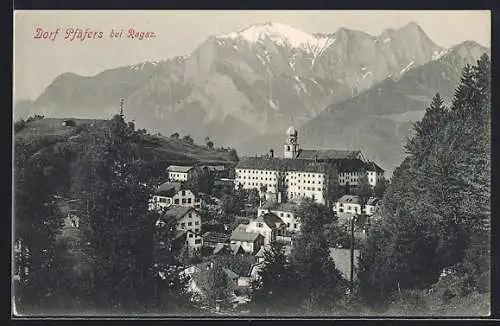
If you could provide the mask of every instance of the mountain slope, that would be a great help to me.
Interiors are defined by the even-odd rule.
[[[275,132],[287,128],[291,122],[299,126],[316,115],[326,106],[344,101],[387,78],[398,79],[411,67],[417,67],[430,61],[444,50],[432,42],[417,24],[411,23],[397,30],[388,30],[378,36],[372,36],[362,32],[342,28],[331,34],[308,34],[293,27],[277,23],[253,25],[241,31],[209,38],[188,56],[107,70],[95,76],[84,77],[69,73],[59,76],[28,108],[24,107],[22,111],[66,118],[67,116],[108,118],[116,112],[120,97],[125,98],[127,117],[136,120],[137,125],[166,134],[176,132],[192,134],[198,141],[209,135],[216,143],[236,146],[256,136]]]
[[[16,143],[21,142],[28,145],[36,153],[44,148],[61,142],[66,143],[77,142],[80,134],[84,130],[89,130],[96,133],[101,132],[106,125],[107,120],[93,119],[72,119],[77,125],[73,127],[63,125],[63,119],[51,118],[46,118],[29,122],[23,129],[15,133],[15,139]],[[144,159],[154,157],[164,164],[192,164],[197,162],[225,164],[233,164],[228,153],[215,150],[209,150],[200,146],[183,141],[160,136],[155,136],[141,135],[140,140],[143,150]]]
[[[438,58],[419,67],[411,68],[399,79],[395,80],[389,78],[354,97],[343,102],[332,104],[314,118],[299,128],[299,142],[302,147],[333,148],[359,148],[371,158],[378,162],[391,174],[393,168],[401,162],[404,157],[403,146],[411,130],[412,123],[421,119],[434,94],[438,91],[444,99],[451,100],[455,88],[460,78],[462,68],[467,64],[473,64],[484,52],[488,54],[489,50],[476,43],[467,41],[452,48]],[[279,148],[278,153],[282,151],[281,147],[285,140],[284,129],[277,135],[268,135],[257,138],[244,144],[245,150],[241,153],[256,152],[264,152],[271,148]]]

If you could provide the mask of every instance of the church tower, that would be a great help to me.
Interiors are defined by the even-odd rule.
[[[292,125],[287,131],[287,141],[284,145],[284,158],[290,158],[288,159],[296,158],[299,151],[298,137],[298,133]]]

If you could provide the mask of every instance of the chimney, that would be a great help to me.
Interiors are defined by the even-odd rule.
[[[274,156],[274,151],[275,150],[271,149],[269,151],[269,158],[273,158]]]

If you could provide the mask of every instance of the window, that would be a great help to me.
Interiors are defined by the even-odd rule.
[[[298,228],[297,227],[297,223],[294,223],[294,229]]]
[[[194,231],[195,233],[199,233],[199,229],[195,229]]]
[[[185,196],[185,190],[182,190],[182,196]]]
[[[189,233],[188,237],[191,238],[193,237],[193,234],[191,233]]]
[[[262,228],[263,226],[263,224],[259,222],[258,224],[257,222],[257,227]]]
[[[184,198],[182,198],[182,204],[186,204],[186,199]]]
[[[201,244],[201,239],[195,239],[195,244]]]
[[[280,217],[283,217],[284,215],[284,213],[280,213]]]
[[[188,204],[191,204],[192,203],[192,199],[190,198],[188,198],[187,201]]]
[[[290,214],[286,214],[287,217],[290,217]]]
[[[192,222],[188,222],[187,226],[188,224],[188,226],[192,226]]]
[[[177,197],[174,201],[175,204],[179,204],[179,200]]]
[[[161,198],[160,196],[159,201],[162,203],[166,203],[166,198]]]
[[[181,223],[181,228],[185,228],[185,223]]]
[[[199,225],[200,223],[200,221],[195,221],[195,225]]]
[[[290,227],[290,223],[287,223],[287,227]]]

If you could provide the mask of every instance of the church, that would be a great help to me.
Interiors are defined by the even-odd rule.
[[[283,159],[275,157],[272,149],[267,157],[248,157],[242,158],[236,167],[235,186],[245,189],[250,189],[254,188],[271,196],[275,196],[278,202],[282,201],[285,195],[289,201],[298,201],[308,197],[318,203],[325,204],[330,176],[332,170],[337,171],[337,182],[342,186],[357,186],[361,177],[366,175],[370,185],[375,186],[380,179],[384,177],[384,170],[375,163],[364,158],[361,151],[343,150],[327,150],[301,149],[298,142],[298,132],[292,125],[286,132],[287,139],[284,145]]]

